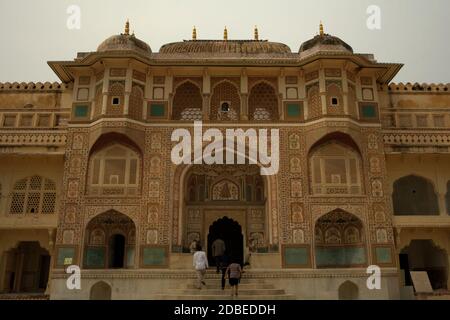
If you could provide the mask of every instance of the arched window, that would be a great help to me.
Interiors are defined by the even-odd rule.
[[[337,209],[319,218],[315,226],[315,246],[316,266],[319,268],[334,268],[359,267],[366,264],[366,252],[362,222],[355,216],[342,210]]]
[[[393,196],[394,215],[438,215],[439,213],[438,199],[433,186],[431,182],[424,178],[412,175],[403,177],[394,182],[393,189]]]
[[[124,99],[125,89],[125,85],[123,81],[112,81],[111,80],[108,94],[108,98],[107,109],[106,111],[107,115],[112,115],[114,116],[123,115]]]
[[[239,92],[237,86],[229,81],[223,81],[214,86],[213,91],[211,97],[211,114],[210,118],[213,120],[239,120],[240,116],[240,99]]]
[[[313,85],[307,89],[308,105],[308,118],[311,119],[317,118],[321,116],[322,114],[322,108],[318,85]]]
[[[10,210],[10,214],[35,213],[39,213],[48,214],[55,213],[56,197],[56,185],[52,180],[35,175],[35,176],[22,179],[16,182],[13,189]]]
[[[89,194],[116,195],[134,195],[138,193],[140,174],[140,162],[139,155],[134,151],[121,145],[115,144],[96,153],[91,157],[90,161]]]
[[[362,194],[361,162],[359,155],[355,150],[336,142],[332,142],[320,146],[312,152],[310,159],[312,194],[334,195],[339,194]]]
[[[197,85],[189,81],[187,81],[178,86],[176,89],[172,104],[172,118],[176,120],[202,120],[202,111],[203,101],[200,89]]]
[[[275,89],[270,85],[264,82],[260,82],[251,88],[248,100],[249,112],[249,119],[254,120],[278,120],[278,98],[276,94]]]

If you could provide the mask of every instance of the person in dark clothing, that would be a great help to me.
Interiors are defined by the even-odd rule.
[[[223,291],[225,289],[226,277],[226,271],[230,263],[230,259],[228,255],[226,254],[224,254],[222,258],[222,260],[220,264],[221,274],[222,272],[221,281],[221,287]]]

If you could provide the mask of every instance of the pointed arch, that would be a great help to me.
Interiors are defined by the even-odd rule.
[[[241,108],[241,100],[238,86],[233,82],[227,79],[224,79],[214,84],[211,91],[212,93],[210,101],[210,118],[213,120],[239,120],[240,116]],[[226,104],[226,109],[224,108],[224,104]]]
[[[249,93],[248,103],[249,119],[254,120],[277,120],[279,117],[279,101],[276,89],[273,85],[266,81],[262,80],[257,82],[250,88]]]
[[[429,180],[423,177],[415,175],[409,175],[400,178],[395,181],[393,185],[393,193],[392,198],[395,215],[439,215],[439,211],[438,198],[433,183]]]
[[[201,120],[202,111],[203,107],[203,98],[201,92],[201,88],[194,82],[188,79],[186,79],[177,85],[174,90],[174,95],[172,101],[172,119],[177,120]]]

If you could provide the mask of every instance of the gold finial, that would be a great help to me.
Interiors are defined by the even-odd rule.
[[[192,35],[192,40],[197,40],[197,33],[195,25],[193,28]]]
[[[125,25],[125,29],[124,33],[125,35],[129,35],[129,21],[128,18]]]
[[[254,40],[259,40],[259,38],[258,29],[256,25],[255,24],[254,33]]]
[[[225,25],[224,31],[223,38],[226,42],[228,40],[228,36],[227,27]]]
[[[320,33],[320,36],[323,36],[324,34],[324,28],[321,20],[319,29]]]

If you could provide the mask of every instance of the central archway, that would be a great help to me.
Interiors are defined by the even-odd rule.
[[[209,228],[208,238],[207,243],[207,252],[209,264],[212,266],[215,266],[215,262],[212,253],[212,246],[213,242],[217,239],[222,239],[225,243],[225,254],[229,257],[231,261],[235,261],[243,265],[244,247],[244,242],[241,225],[237,222],[225,216],[222,218],[215,221]]]
[[[134,267],[136,228],[135,223],[127,216],[114,210],[110,210],[95,217],[87,224],[85,235],[84,257],[83,268],[101,269],[114,268],[129,268]]]

